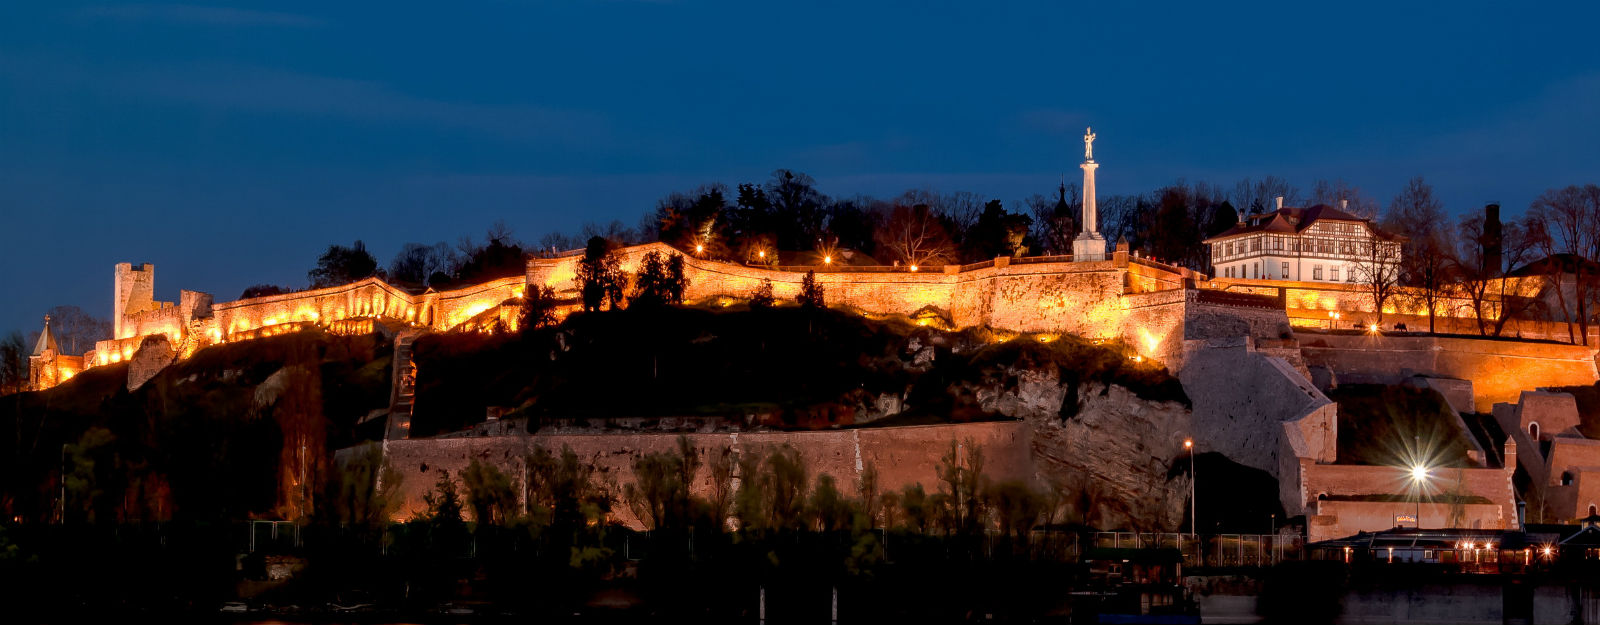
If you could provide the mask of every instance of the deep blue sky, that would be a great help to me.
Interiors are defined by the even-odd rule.
[[[1084,125],[1096,127],[1101,193],[1141,192],[1179,178],[1229,184],[1243,176],[1282,175],[1306,191],[1317,178],[1347,180],[1385,205],[1407,178],[1420,174],[1433,183],[1451,211],[1474,210],[1493,199],[1518,212],[1547,187],[1600,181],[1600,49],[1594,44],[1595,2],[1527,10],[1514,3],[1273,3],[1224,9],[1211,3],[906,3],[506,1],[479,3],[274,2],[251,6],[11,2],[0,5],[0,228],[0,328],[34,331],[45,308],[70,303],[109,317],[112,264],[121,261],[156,263],[158,297],[175,301],[179,287],[212,292],[226,301],[254,282],[305,284],[305,272],[328,243],[363,239],[385,264],[404,241],[453,241],[503,218],[526,241],[591,220],[633,222],[663,194],[709,182],[762,181],[779,166],[809,172],[831,195],[891,195],[911,187],[972,191],[1010,201],[1051,190],[1064,170],[1076,177]]]

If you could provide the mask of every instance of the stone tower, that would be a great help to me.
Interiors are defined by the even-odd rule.
[[[120,263],[115,266],[113,304],[113,314],[114,338],[119,339],[128,338],[134,330],[130,326],[125,333],[124,316],[149,310],[155,306],[153,295],[154,269],[153,264],[146,263],[136,265],[129,263]]]

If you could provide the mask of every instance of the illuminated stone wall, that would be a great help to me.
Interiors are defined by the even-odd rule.
[[[1338,501],[1340,497],[1379,495],[1389,495],[1406,492],[1409,478],[1405,469],[1399,467],[1364,465],[1309,465],[1304,470],[1304,487],[1307,495],[1308,519],[1308,540],[1316,541],[1347,536],[1363,531],[1373,531],[1393,528],[1395,514],[1415,514],[1415,502]],[[1458,526],[1488,529],[1517,529],[1516,498],[1512,478],[1515,471],[1516,444],[1507,444],[1505,468],[1440,468],[1430,472],[1429,493],[1459,492],[1467,496],[1483,497],[1488,503],[1462,505],[1465,518]],[[1443,504],[1428,504],[1424,498],[1422,523],[1424,527],[1449,527],[1450,506]]]
[[[1308,365],[1328,367],[1339,379],[1383,383],[1397,383],[1405,370],[1425,375],[1473,380],[1474,406],[1479,413],[1490,413],[1495,402],[1515,402],[1523,390],[1551,386],[1591,385],[1597,381],[1594,353],[1589,347],[1549,343],[1455,337],[1314,334],[1301,336],[1301,349]]]
[[[1182,346],[1166,338],[1177,335],[1183,319],[1182,276],[1120,253],[1116,260],[1095,262],[1026,262],[1022,259],[1003,259],[966,266],[931,267],[915,272],[901,269],[867,272],[848,270],[820,271],[815,275],[830,306],[852,308],[871,314],[913,314],[929,306],[947,315],[959,327],[983,325],[1018,332],[1066,333],[1093,338],[1122,338],[1145,355],[1175,365]],[[687,301],[712,304],[745,301],[765,279],[772,282],[775,299],[792,302],[799,292],[805,272],[768,269],[685,256],[685,274],[689,282],[685,296]],[[577,297],[576,270],[578,255],[559,258],[529,260],[528,283],[553,287],[566,297]],[[663,244],[655,243],[621,249],[623,270],[634,273],[643,254],[654,251],[669,255],[677,251]],[[1142,288],[1129,287],[1135,277]],[[1159,286],[1168,290],[1150,293]]]
[[[441,331],[472,324],[492,325],[493,321],[509,322],[513,316],[502,303],[524,295],[524,276],[511,276],[457,289],[413,294],[373,277],[340,286],[216,303],[209,294],[184,290],[179,304],[155,302],[118,320],[119,338],[98,342],[95,349],[84,356],[89,367],[131,360],[145,336],[164,335],[183,358],[206,345],[229,340],[243,340],[296,329],[310,323],[330,327],[349,320],[385,318]],[[139,278],[135,285],[142,290],[153,270],[129,274],[119,265],[119,285],[125,273]]]
[[[953,440],[963,445],[969,441],[982,447],[986,460],[984,474],[994,480],[1034,480],[1030,426],[1022,422],[1001,422],[804,432],[694,433],[685,434],[703,458],[726,447],[737,453],[774,449],[787,444],[797,449],[805,460],[811,485],[823,473],[833,477],[844,494],[854,497],[861,472],[869,465],[877,467],[882,491],[920,483],[930,492],[938,491],[937,464]],[[599,476],[620,486],[632,482],[632,462],[651,452],[676,452],[679,434],[620,433],[616,434],[568,434],[390,440],[383,444],[388,463],[403,474],[402,502],[395,520],[402,520],[424,508],[422,496],[436,484],[441,468],[456,477],[474,458],[497,466],[520,485],[524,475],[523,458],[539,446],[558,454],[564,446],[572,449],[582,461],[596,468]],[[623,501],[613,507],[613,517],[635,529],[642,527]],[[710,493],[710,472],[703,463],[692,488],[698,497]],[[360,452],[363,448],[342,449],[341,456]]]

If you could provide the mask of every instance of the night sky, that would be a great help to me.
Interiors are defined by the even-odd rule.
[[[1226,9],[1208,3],[935,3],[609,2],[509,0],[481,3],[274,2],[253,6],[7,2],[0,6],[0,257],[6,295],[0,298],[0,330],[35,331],[49,306],[71,303],[108,318],[113,263],[155,262],[159,299],[176,301],[179,287],[207,291],[226,301],[252,283],[306,284],[305,272],[328,244],[363,239],[385,265],[403,242],[454,242],[503,218],[523,240],[616,217],[631,225],[664,194],[710,182],[760,182],[780,166],[811,173],[828,195],[894,195],[910,187],[973,191],[1009,202],[1052,190],[1064,172],[1077,179],[1083,126],[1094,125],[1101,194],[1144,192],[1180,178],[1232,185],[1237,178],[1279,174],[1307,192],[1316,179],[1344,179],[1385,205],[1410,176],[1425,175],[1454,213],[1501,201],[1515,214],[1546,188],[1600,181],[1600,8],[1592,2],[1534,10],[1515,3],[1274,3]]]

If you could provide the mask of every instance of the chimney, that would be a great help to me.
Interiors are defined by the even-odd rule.
[[[1284,205],[1284,196],[1276,196],[1275,201],[1275,205],[1277,210],[1283,209]]]
[[[1499,215],[1500,207],[1498,203],[1488,203],[1485,208],[1485,214],[1482,235],[1482,273],[1489,278],[1499,277],[1503,270],[1503,227]]]
[[[1339,202],[1339,209],[1342,211],[1347,211],[1348,207],[1348,199],[1340,199]]]

